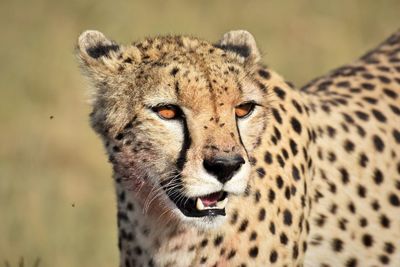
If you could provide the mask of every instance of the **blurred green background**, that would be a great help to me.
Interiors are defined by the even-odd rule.
[[[332,68],[352,60],[381,41],[400,26],[400,0],[316,1],[232,1],[126,1],[66,0],[62,1],[40,0],[0,0],[1,45],[0,57],[0,267],[6,259],[15,267],[20,257],[24,257],[26,266],[32,266],[37,257],[41,258],[40,266],[57,267],[86,266],[117,266],[118,261],[114,194],[110,168],[100,142],[88,125],[89,108],[87,104],[86,81],[81,77],[73,51],[77,37],[84,29],[96,29],[102,31],[111,38],[125,43],[150,35],[172,33],[185,33],[215,41],[226,31],[234,29],[247,29],[256,37],[259,47],[264,54],[264,61],[297,85],[301,85],[315,76],[320,75]]]

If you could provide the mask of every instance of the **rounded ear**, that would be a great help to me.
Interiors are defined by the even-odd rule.
[[[114,52],[120,51],[120,46],[114,42],[106,38],[101,32],[93,30],[87,30],[80,35],[78,39],[77,50],[77,54],[81,61],[82,65],[85,69],[89,69],[100,72],[103,70],[105,70],[111,66],[107,64],[105,59],[111,59]]]
[[[248,31],[242,30],[236,30],[225,33],[221,39],[215,46],[224,50],[233,52],[244,58],[246,62],[257,63],[261,57],[254,38]]]

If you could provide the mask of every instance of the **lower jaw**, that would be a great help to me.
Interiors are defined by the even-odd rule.
[[[193,217],[197,218],[202,217],[209,217],[224,216],[226,215],[225,208],[223,209],[210,209],[198,211],[198,210],[189,212],[181,209],[179,210],[187,217]]]
[[[170,197],[170,199],[178,208],[183,215],[190,218],[214,217],[221,216],[225,216],[226,214],[225,207],[223,208],[215,208],[217,207],[208,208],[200,210],[196,208],[196,202],[197,198],[189,198],[185,200],[179,201],[181,202],[177,203]],[[221,201],[226,198],[228,198],[228,193],[224,192]]]

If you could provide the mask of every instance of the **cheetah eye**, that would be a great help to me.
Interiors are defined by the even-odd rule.
[[[159,117],[166,120],[171,120],[180,118],[182,115],[180,108],[174,105],[164,105],[160,106],[157,106],[152,108],[153,111],[156,112]]]
[[[255,103],[253,102],[245,102],[247,103],[243,103],[237,106],[236,105],[235,111],[236,117],[240,119],[248,116],[251,114],[255,107]]]

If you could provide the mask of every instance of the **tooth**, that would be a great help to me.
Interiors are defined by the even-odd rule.
[[[204,205],[201,200],[200,198],[197,198],[196,204],[196,208],[199,210],[204,210],[205,209]]]
[[[228,197],[227,196],[224,200],[217,202],[217,206],[220,210],[221,209],[225,208],[228,201]]]

